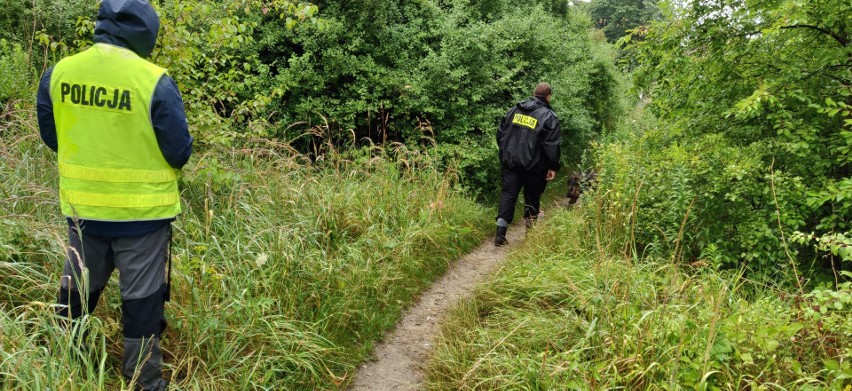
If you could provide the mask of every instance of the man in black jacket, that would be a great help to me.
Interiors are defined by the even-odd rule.
[[[524,217],[527,228],[532,226],[539,213],[540,199],[548,181],[553,180],[560,167],[560,153],[561,131],[559,120],[549,105],[552,95],[552,87],[547,83],[539,83],[535,89],[534,96],[517,104],[511,108],[501,121],[497,134],[497,140],[502,171],[502,189],[497,220],[497,231],[494,245],[501,246],[507,244],[506,233],[509,225],[512,221],[518,196],[523,187],[525,200]]]

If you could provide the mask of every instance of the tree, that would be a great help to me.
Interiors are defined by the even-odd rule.
[[[652,144],[658,166],[667,167],[663,177],[677,174],[681,188],[652,183],[643,189],[645,204],[661,211],[685,191],[692,194],[690,220],[695,233],[684,239],[693,256],[715,257],[722,265],[739,266],[743,261],[769,275],[782,269],[791,244],[784,236],[796,230],[824,235],[847,234],[852,228],[852,183],[849,152],[852,141],[852,61],[850,54],[852,4],[843,0],[766,1],[762,0],[722,0],[667,5],[665,21],[651,24],[646,39],[632,45],[641,65],[636,72],[638,84],[651,94],[653,112],[660,118],[665,131],[656,132]],[[800,246],[803,258],[812,251]]]
[[[613,43],[627,34],[629,30],[635,29],[636,27],[646,25],[652,21],[658,19],[660,15],[656,0],[594,0],[589,5],[590,11],[595,27],[603,30],[608,41]]]

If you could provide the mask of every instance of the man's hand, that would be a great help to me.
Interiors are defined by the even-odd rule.
[[[556,171],[552,170],[548,170],[546,176],[546,181],[552,181],[555,177],[556,175]]]

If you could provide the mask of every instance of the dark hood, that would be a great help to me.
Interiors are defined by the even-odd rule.
[[[95,29],[94,41],[100,43],[106,43],[124,47],[133,51],[143,58],[147,58],[152,52],[156,42],[160,23],[159,18],[152,6],[147,0],[103,0],[98,13]]]
[[[530,112],[543,106],[548,108],[550,107],[546,100],[536,96],[534,96],[524,101],[517,103],[517,107],[522,110],[526,112]]]

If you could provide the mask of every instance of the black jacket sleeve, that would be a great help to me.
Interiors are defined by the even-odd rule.
[[[37,117],[40,135],[41,138],[46,145],[54,151],[58,151],[58,144],[54,117],[52,103],[50,95],[50,82],[53,69],[51,66],[43,75],[40,81],[37,93]]]
[[[151,106],[151,120],[160,149],[166,161],[173,167],[179,169],[185,165],[191,155],[193,139],[188,130],[187,120],[182,100],[177,85],[171,77],[163,75],[155,89]]]
[[[509,117],[512,112],[511,108],[505,115],[498,120],[496,136],[496,140],[498,148],[498,156],[502,163],[503,155],[503,143],[500,141],[505,139],[506,133],[507,122]]]
[[[548,161],[548,169],[551,170],[558,171],[561,167],[560,159],[561,155],[560,144],[561,146],[561,126],[558,119],[554,116],[550,116],[545,124],[543,137],[541,145],[544,154]]]
[[[499,118],[497,122],[497,125],[496,140],[498,144],[498,148],[500,146],[500,142],[503,131],[504,133],[504,128],[506,120],[506,116],[502,116],[504,117]]]

